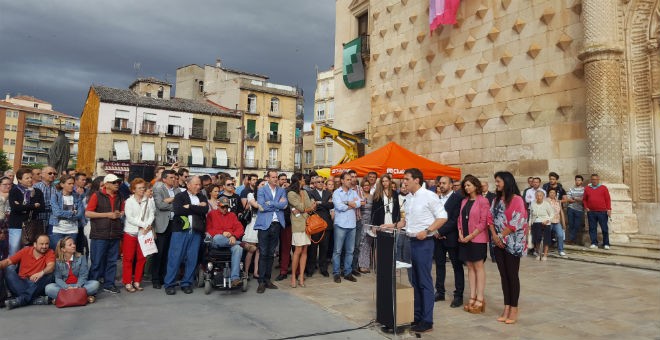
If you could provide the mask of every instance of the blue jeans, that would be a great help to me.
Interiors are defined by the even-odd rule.
[[[240,279],[240,263],[242,256],[243,252],[243,248],[240,246],[241,242],[237,240],[234,245],[229,245],[229,239],[222,235],[218,234],[213,237],[212,245],[214,248],[218,248],[231,247],[231,280]]]
[[[568,225],[567,229],[568,233],[568,240],[574,242],[576,241],[577,233],[582,229],[583,225],[583,219],[584,213],[583,211],[570,208],[567,208],[567,216],[568,222],[567,220]]]
[[[89,279],[99,281],[99,278],[103,277],[104,281],[103,287],[106,288],[114,287],[116,272],[117,262],[119,254],[119,239],[108,240],[92,239],[90,247],[91,254],[91,267],[89,273]]]
[[[76,242],[78,234],[76,233],[69,234],[53,233],[50,237],[50,248],[57,252],[56,248],[59,241],[59,240],[64,238],[68,236],[73,238],[74,244]]]
[[[334,248],[332,260],[333,260],[333,275],[340,275],[340,260],[342,249],[345,251],[344,260],[344,276],[351,274],[352,270],[353,255],[355,246],[356,230],[355,228],[350,229],[344,228],[334,225],[333,231],[334,235]]]
[[[551,232],[555,234],[557,239],[557,243],[558,251],[561,252],[564,250],[564,240],[565,236],[564,231],[560,223],[552,223],[551,226]]]
[[[5,279],[8,287],[21,306],[27,305],[31,304],[34,299],[40,296],[44,295],[44,290],[47,284],[52,283],[54,279],[53,274],[46,274],[36,282],[32,282],[29,278],[20,278],[15,270],[11,268],[7,268],[5,271]]]
[[[8,256],[10,257],[20,250],[22,248],[21,245],[22,228],[15,229],[13,228],[9,228],[8,231],[8,239],[9,243],[8,250]]]
[[[164,285],[167,288],[174,286],[177,275],[179,271],[180,264],[185,261],[185,267],[184,274],[181,280],[180,285],[182,288],[192,286],[195,275],[195,270],[197,267],[197,260],[201,241],[201,237],[199,233],[188,231],[183,231],[179,232],[173,232],[171,237],[167,263],[167,267]]]
[[[88,280],[83,286],[82,288],[85,288],[88,296],[94,296],[98,292],[100,285],[99,281],[93,280]],[[50,298],[54,300],[56,299],[59,292],[62,288],[55,283],[49,283],[45,288],[45,294]],[[70,287],[75,287],[75,284],[71,284]]]
[[[412,266],[412,279],[411,283],[414,289],[414,320],[418,322],[422,322],[428,325],[433,325],[434,292],[434,286],[431,273],[434,253],[434,241],[432,237],[421,241],[415,238],[410,238]]]
[[[272,222],[267,230],[258,230],[259,264],[259,276],[258,280],[259,284],[268,282],[271,280],[271,276],[274,258],[274,252],[279,240],[282,227],[279,222]]]
[[[587,213],[589,225],[589,233],[592,246],[593,245],[598,245],[597,234],[597,224],[600,224],[602,232],[603,240],[603,245],[609,245],[608,220],[608,216],[606,211],[591,211]]]

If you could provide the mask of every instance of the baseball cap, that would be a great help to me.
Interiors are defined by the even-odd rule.
[[[218,205],[221,206],[228,206],[230,202],[229,201],[228,197],[224,196],[223,196],[218,199]]]
[[[109,174],[104,177],[104,183],[109,183],[118,181],[120,179],[114,174]]]

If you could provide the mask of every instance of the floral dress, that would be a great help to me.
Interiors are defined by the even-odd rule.
[[[516,195],[512,199],[508,207],[503,200],[494,200],[491,209],[493,217],[494,228],[499,235],[506,227],[513,231],[504,238],[505,251],[515,256],[520,257],[525,256],[527,252],[527,235],[528,231],[527,214],[524,202],[521,197]],[[494,248],[496,246],[493,242]]]

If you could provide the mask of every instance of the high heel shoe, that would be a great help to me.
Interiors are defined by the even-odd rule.
[[[463,311],[469,312],[470,309],[474,304],[476,300],[476,297],[471,297],[469,300],[468,304],[465,304],[463,308],[465,310]]]
[[[485,299],[483,300],[479,300],[477,299],[475,303],[469,308],[469,312],[473,314],[480,314],[485,312],[485,305],[486,307]],[[477,302],[481,304],[477,306],[476,304]]]
[[[512,309],[512,310],[509,314],[509,315],[505,321],[505,324],[514,324],[517,322],[518,314],[518,309],[516,308],[514,313],[513,308]]]
[[[303,280],[301,275],[301,278],[298,279],[298,284],[299,286],[304,288],[305,287],[304,280],[304,278]]]
[[[292,288],[297,288],[297,282],[295,281],[291,283],[290,286]]]

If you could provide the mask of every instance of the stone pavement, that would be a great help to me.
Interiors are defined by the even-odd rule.
[[[450,308],[451,296],[447,296],[447,301],[437,302],[434,311],[435,323],[433,332],[422,336],[429,339],[507,338],[526,339],[575,339],[623,338],[628,339],[660,339],[660,272],[551,258],[545,262],[536,261],[530,256],[521,261],[521,281],[520,316],[517,324],[507,325],[495,321],[502,309],[502,297],[499,275],[496,265],[487,260],[486,313],[481,315],[473,315],[462,310]],[[323,308],[345,317],[357,324],[363,324],[375,318],[375,274],[362,275],[357,284],[343,281],[340,285],[317,274],[307,280],[306,288],[287,289],[294,294],[313,301]],[[451,264],[447,263],[446,289],[453,292],[453,275]],[[414,336],[406,333],[403,338]],[[470,292],[466,286],[466,298]],[[403,281],[407,282],[405,272]]]
[[[101,292],[97,303],[83,308],[57,309],[53,307],[32,306],[9,311],[0,309],[0,339],[69,339],[88,338],[91,333],[97,338],[197,339],[202,338],[235,339],[275,339],[319,332],[353,328],[367,324],[375,318],[375,274],[364,275],[355,283],[344,281],[340,284],[316,274],[306,280],[306,287],[290,288],[288,280],[279,282],[279,291],[268,290],[264,295],[255,294],[256,284],[252,281],[248,293],[215,291],[207,297],[199,288],[191,296],[178,292],[173,298],[148,287],[142,293],[112,295]],[[505,325],[495,320],[501,310],[502,298],[497,270],[495,263],[487,262],[486,314],[475,315],[449,307],[450,299],[435,304],[435,330],[421,337],[431,339],[509,338],[522,339],[597,339],[601,338],[660,339],[660,272],[551,258],[546,262],[538,262],[527,256],[521,263],[521,281],[520,318],[516,325]],[[393,336],[378,333],[378,328],[374,326],[369,329],[320,336],[316,339],[385,339]],[[449,263],[446,288],[453,290],[453,274]],[[412,338],[408,332],[399,338]]]

